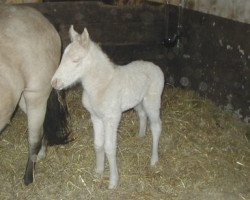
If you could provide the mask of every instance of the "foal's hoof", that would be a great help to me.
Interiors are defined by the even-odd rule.
[[[117,183],[110,183],[108,189],[115,189],[117,187]]]
[[[104,170],[105,169],[97,169],[96,167],[95,171],[95,175],[100,178],[101,177],[103,176]]]
[[[158,160],[158,158],[154,158],[156,159],[151,159],[150,165],[153,167],[157,164]]]
[[[108,189],[115,189],[117,187],[118,183],[118,178],[116,178],[114,179],[109,181],[109,185]]]
[[[146,136],[146,134],[144,133],[139,133],[139,138],[142,138]]]

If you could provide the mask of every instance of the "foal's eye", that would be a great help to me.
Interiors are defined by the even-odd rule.
[[[80,58],[76,58],[72,59],[72,62],[77,63],[80,61]]]

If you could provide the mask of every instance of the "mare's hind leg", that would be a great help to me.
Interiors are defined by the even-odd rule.
[[[140,104],[139,104],[134,108],[137,112],[139,117],[140,122],[139,135],[141,137],[145,136],[146,128],[147,120],[147,116],[142,104],[141,102]]]
[[[47,101],[46,94],[36,93],[28,93],[28,92],[24,94],[24,98],[25,98],[28,120],[28,128],[29,132],[28,136],[29,146],[29,151],[28,160],[24,177],[24,181],[25,185],[27,185],[33,182],[33,179],[34,167],[37,160],[37,155],[40,149],[42,144],[43,132],[43,125],[46,109]]]
[[[150,122],[150,126],[152,134],[153,140],[152,149],[151,164],[152,166],[155,165],[158,160],[158,148],[159,140],[162,128],[161,124],[160,113],[160,97],[154,96],[150,96],[146,98],[145,99],[143,102],[144,107],[149,118]]]
[[[45,137],[43,137],[42,144],[37,157],[37,161],[38,161],[44,158],[45,156],[47,144],[47,141]],[[27,114],[27,108],[26,103],[24,97],[24,95],[22,94],[19,102],[19,106],[23,112]]]
[[[3,91],[0,96],[0,133],[10,121],[11,118],[16,106],[19,99],[19,95],[17,91],[14,91],[14,95],[12,92],[11,88],[6,88],[6,90],[3,89],[5,89],[4,86],[0,85],[1,91]]]
[[[0,134],[1,132],[10,121],[11,116],[14,110],[14,108],[5,107],[4,105],[0,105]]]
[[[27,114],[27,111],[26,104],[23,94],[22,94],[19,102],[19,106],[23,112]]]
[[[39,161],[45,158],[47,146],[47,142],[48,143],[46,138],[44,137],[46,136],[43,136],[42,141],[41,147],[38,153],[37,157],[37,161]]]

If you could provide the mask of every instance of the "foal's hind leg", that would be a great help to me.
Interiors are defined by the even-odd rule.
[[[150,121],[150,126],[152,134],[153,140],[152,149],[151,164],[152,166],[155,165],[158,160],[158,145],[161,132],[162,129],[160,115],[160,97],[155,96],[151,96],[147,98],[146,98],[143,103],[145,109]]]
[[[110,173],[109,184],[109,189],[113,189],[117,186],[119,177],[118,175],[118,171],[117,167],[116,158],[117,138],[117,130],[120,120],[121,114],[118,114],[118,115],[106,118],[103,120],[104,124],[105,136],[105,142],[104,147],[105,151],[109,164]]]
[[[139,135],[141,137],[145,136],[146,128],[147,120],[147,116],[142,104],[141,102],[140,104],[139,104],[134,108],[137,112],[139,117],[140,122]]]
[[[34,167],[37,160],[37,155],[41,147],[43,135],[43,125],[46,109],[46,105],[47,99],[45,98],[46,94],[29,93],[27,92],[24,96],[26,104],[27,113],[28,119],[28,126],[29,134],[28,138],[29,144],[29,153],[28,160],[24,177],[24,181],[25,185],[27,185],[33,182],[33,179]]]

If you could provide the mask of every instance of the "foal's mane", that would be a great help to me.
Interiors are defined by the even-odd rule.
[[[92,51],[98,50],[97,51],[101,56],[102,54],[103,59],[109,63],[113,68],[116,68],[117,67],[117,63],[116,65],[113,60],[105,53],[102,46],[100,46],[102,45],[91,40],[92,46],[93,44],[93,49]]]

